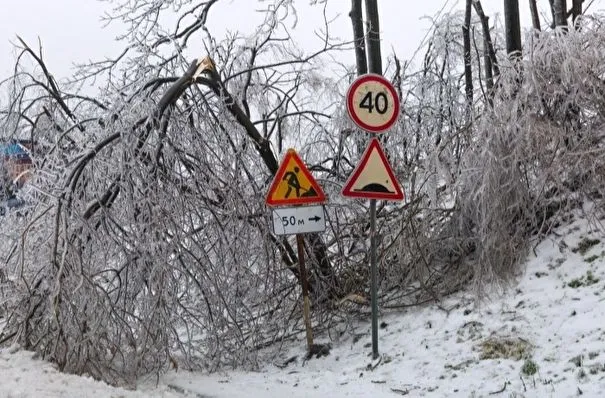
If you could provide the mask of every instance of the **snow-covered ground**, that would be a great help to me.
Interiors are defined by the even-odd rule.
[[[605,397],[605,258],[605,235],[589,225],[584,219],[561,228],[538,246],[528,260],[526,271],[516,287],[503,296],[478,304],[471,294],[460,294],[441,303],[398,313],[383,314],[380,319],[379,346],[382,355],[379,361],[371,361],[370,328],[369,323],[360,323],[333,342],[330,356],[304,361],[304,335],[283,360],[297,355],[297,360],[282,368],[283,363],[268,364],[258,372],[226,372],[208,375],[181,371],[165,374],[156,385],[156,380],[143,382],[138,391],[117,389],[87,378],[61,374],[50,364],[33,358],[33,354],[12,348],[0,349],[0,397],[217,397],[288,397],[493,397]],[[327,342],[327,336],[317,336],[318,342]]]

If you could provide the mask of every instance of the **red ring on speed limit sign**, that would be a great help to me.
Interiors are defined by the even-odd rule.
[[[349,115],[356,125],[364,130],[375,133],[383,132],[393,126],[399,115],[400,105],[398,96],[392,84],[382,76],[377,74],[365,74],[356,79],[351,85],[347,93],[347,110]]]

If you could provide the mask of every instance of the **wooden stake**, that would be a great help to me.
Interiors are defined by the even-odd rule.
[[[307,274],[305,269],[304,252],[304,240],[302,234],[297,234],[296,236],[298,252],[299,270],[303,296],[303,314],[306,332],[307,347],[310,354],[313,344],[313,335],[310,314],[310,307],[309,290]]]

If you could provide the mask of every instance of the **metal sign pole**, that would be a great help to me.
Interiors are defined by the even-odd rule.
[[[370,251],[371,273],[371,294],[372,316],[372,337],[373,359],[377,359],[379,355],[378,348],[378,314],[377,291],[376,227],[376,199],[370,199]],[[367,18],[369,22],[367,39],[368,63],[370,73],[375,73],[382,76],[382,64],[380,42],[380,33],[377,0],[365,0]]]
[[[373,359],[377,359],[379,355],[378,346],[378,314],[377,281],[377,266],[376,243],[376,199],[370,199],[370,256],[371,278],[371,306],[372,342],[372,351]]]
[[[354,123],[362,129],[369,132],[378,133],[384,132],[395,124],[399,116],[400,106],[398,94],[392,84],[382,76],[382,63],[380,45],[380,32],[377,0],[365,0],[367,23],[366,32],[367,58],[369,74],[359,76],[351,85],[347,93],[347,110]],[[374,361],[379,357],[378,346],[378,321],[376,223],[376,200],[404,200],[404,195],[384,154],[377,139],[372,139],[362,158],[361,162],[355,169],[342,190],[342,195],[347,197],[364,198],[370,199],[370,246],[372,333],[372,352]]]
[[[303,299],[303,314],[305,326],[308,352],[311,353],[313,342],[313,337],[312,326],[310,316],[310,305],[308,281],[305,267],[304,254],[304,240],[302,234],[296,234],[300,277],[302,287]]]

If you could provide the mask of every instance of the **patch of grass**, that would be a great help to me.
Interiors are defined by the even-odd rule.
[[[573,357],[568,361],[572,363],[577,367],[581,367],[583,362],[583,355],[578,355],[574,357]]]
[[[480,322],[472,321],[467,322],[461,327],[456,332],[458,336],[456,341],[461,342],[471,340],[478,340],[482,337],[483,333],[484,325]]]
[[[593,239],[585,237],[579,242],[577,247],[572,249],[572,252],[581,254],[582,255],[586,254],[590,248],[600,243],[600,239]]]
[[[526,359],[521,369],[522,374],[526,376],[531,376],[537,373],[538,369],[538,365],[531,359]]]
[[[462,362],[458,364],[453,365],[451,364],[445,364],[444,367],[446,369],[450,369],[454,371],[460,371],[468,367],[472,364],[475,363],[475,360],[471,359]]]
[[[592,272],[592,271],[588,270],[586,276],[586,286],[591,286],[589,285],[595,284],[599,282],[599,279],[595,277],[594,276]]]
[[[558,258],[554,260],[554,264],[548,264],[548,268],[551,270],[553,270],[560,267],[565,261],[567,259],[563,258]]]
[[[585,262],[590,263],[591,263],[600,258],[601,257],[597,255],[593,255],[591,256],[590,256],[584,259]]]
[[[566,285],[572,288],[578,288],[584,286],[589,286],[597,283],[600,281],[598,277],[597,279],[592,272],[593,271],[587,270],[586,275],[579,278],[574,278]]]
[[[480,354],[479,358],[482,360],[489,359],[496,359],[498,358],[520,360],[529,358],[532,350],[532,345],[527,340],[520,338],[505,338],[491,337],[479,344]]]

